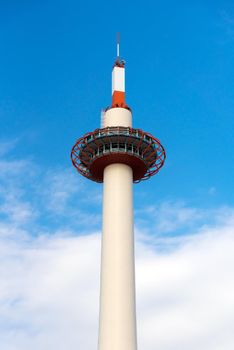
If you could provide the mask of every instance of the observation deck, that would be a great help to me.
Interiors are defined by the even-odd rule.
[[[139,129],[135,129],[128,127],[119,127],[108,127],[94,130],[93,132],[86,133],[83,137],[79,138],[73,147],[71,153],[71,159],[74,166],[80,174],[96,182],[103,183],[103,173],[106,166],[116,163],[122,163],[131,167],[133,171],[133,181],[136,183],[149,178],[153,175],[156,174],[163,165],[166,157],[165,151],[159,140],[154,137],[150,134]]]

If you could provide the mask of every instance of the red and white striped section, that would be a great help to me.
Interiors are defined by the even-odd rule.
[[[113,68],[112,75],[112,107],[124,107],[125,105],[125,73],[124,62],[121,62],[117,61],[114,66]]]

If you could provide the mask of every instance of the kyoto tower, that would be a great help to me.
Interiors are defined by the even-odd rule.
[[[148,179],[159,171],[165,160],[165,151],[159,140],[147,132],[132,127],[132,115],[131,108],[125,103],[125,63],[120,57],[118,40],[117,47],[117,55],[112,72],[112,105],[104,110],[102,127],[87,133],[82,137],[78,139],[71,151],[72,162],[80,174],[93,181],[103,184],[103,217],[101,267],[100,302],[98,350],[137,350],[135,293],[134,242],[133,207],[133,184]]]

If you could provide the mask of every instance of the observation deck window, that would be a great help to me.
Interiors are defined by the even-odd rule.
[[[152,141],[151,137],[147,136],[149,135],[144,135],[144,139],[148,141]]]
[[[88,135],[86,139],[87,142],[91,140],[92,139],[92,135]]]
[[[129,145],[128,143],[127,147],[127,151],[131,151],[132,153],[132,145]]]

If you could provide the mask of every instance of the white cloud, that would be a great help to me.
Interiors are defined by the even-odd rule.
[[[36,231],[42,223],[44,227],[52,225],[63,227],[80,226],[82,231],[86,227],[100,223],[101,214],[96,209],[101,207],[100,196],[100,191],[87,189],[81,177],[77,176],[76,172],[66,168],[64,169],[59,168],[47,170],[41,168],[32,161],[28,159],[20,159],[16,160],[2,157],[0,160],[0,218],[5,222],[10,222],[17,226],[22,226],[31,225],[32,230],[31,234],[37,234]]]
[[[100,234],[82,235],[81,223],[87,223],[86,228],[92,223],[98,223],[97,211],[91,209],[89,199],[92,194],[67,170],[50,171],[45,175],[42,170],[35,172],[35,165],[26,160],[8,161],[3,159],[0,163],[0,214],[3,219],[0,225],[0,346],[3,350],[34,350],[95,349],[97,344],[100,248]],[[137,212],[138,224],[136,231],[136,270],[139,349],[148,350],[232,350],[234,346],[234,282],[233,277],[234,255],[234,208],[226,207],[210,210],[193,207],[189,207],[182,201],[168,201]],[[65,226],[60,222],[56,225],[51,224],[47,226],[43,221],[49,215],[54,216],[55,220],[61,217],[63,222],[69,217],[69,223]],[[95,205],[100,205],[100,196],[97,192]],[[78,227],[79,231],[75,232],[71,227]],[[25,176],[26,172],[30,167],[31,172]]]
[[[4,350],[13,349],[47,349],[51,348],[62,349],[69,347],[71,349],[85,341],[88,329],[94,336],[96,329],[96,324],[93,313],[97,314],[98,278],[99,242],[98,235],[75,237],[71,235],[67,238],[57,235],[53,237],[43,236],[33,239],[28,236],[28,240],[1,240],[1,259],[4,263],[0,270],[1,281],[0,294],[1,301],[0,306],[1,319],[0,328],[0,338],[5,340],[4,344],[1,339],[1,346]],[[90,339],[90,347],[94,340]]]
[[[195,223],[199,222],[199,220],[203,219],[206,214],[205,210],[193,207],[189,207],[182,201],[165,201],[157,205],[152,205],[139,210],[137,213],[139,215],[140,219],[144,218],[144,220],[151,223],[151,228],[154,232],[165,233],[174,232],[180,228],[184,228],[193,227]]]
[[[1,347],[5,350],[19,350],[80,349],[90,350],[96,347],[97,341],[99,281],[100,241],[99,234],[77,237],[74,232],[58,233],[51,235],[39,235],[36,239],[16,231],[14,236],[1,238],[0,243],[1,251],[0,278],[1,282],[0,293],[0,310],[1,318],[0,329]],[[234,285],[233,276],[234,256],[233,252],[234,242],[234,227],[233,212],[230,208],[225,218],[225,222],[220,221],[219,225],[202,228],[191,236],[179,239],[179,244],[174,244],[172,249],[157,252],[157,241],[152,237],[152,245],[149,236],[146,240],[138,239],[136,259],[139,348],[147,350],[162,349],[195,350],[232,350],[234,346]],[[177,241],[177,237],[169,239]]]
[[[163,202],[159,207],[157,211],[157,208],[155,214],[156,218],[158,215],[158,222],[157,224],[159,232],[166,232],[175,230],[178,227],[183,226],[188,223],[194,222],[195,221],[201,217],[201,211],[196,208],[192,208],[186,207],[184,203],[176,202],[177,203]]]
[[[25,187],[30,183],[30,179],[33,175],[33,165],[29,161],[23,160],[16,160],[18,161],[10,160],[0,160],[0,216],[1,220],[5,222],[9,222],[13,223],[18,226],[31,222],[36,218],[37,214],[37,209],[32,207],[31,198],[25,198]],[[30,192],[29,188],[27,192]]]
[[[13,197],[9,196],[1,206],[0,204],[0,214],[2,214],[6,216],[10,221],[17,223],[17,225],[20,225],[27,222],[32,220],[36,215],[36,211],[32,209],[31,204],[28,202],[23,202],[13,196]]]
[[[83,185],[82,180],[77,182],[77,177],[75,173],[69,169],[58,170],[50,171],[46,174],[43,185],[43,194],[45,195],[44,200],[45,204],[50,211],[57,213],[61,215],[66,211],[69,200],[75,195],[82,191]]]
[[[234,243],[234,225],[227,224],[216,228],[205,228],[198,234],[191,237],[173,251],[156,254],[152,248],[144,248],[137,261],[138,271],[138,279],[139,332],[140,348],[152,350],[158,348],[165,350],[173,349],[178,350],[192,349],[207,350],[216,350],[220,349],[231,350],[234,346],[234,286],[233,273],[234,257],[233,253]]]
[[[218,225],[223,224],[234,216],[234,209],[228,206],[224,206],[217,208],[207,208],[188,206],[185,202],[180,200],[176,201],[163,201],[159,204],[152,205],[136,211],[136,223],[144,228],[144,232],[157,237],[157,244],[161,241],[165,243],[162,237],[167,237],[167,243],[170,242],[169,236],[173,237],[174,235],[183,236],[183,240],[195,231],[199,231],[200,229],[214,225]],[[170,243],[176,243],[173,239]],[[145,237],[147,241],[147,236],[145,236]]]
[[[5,155],[11,151],[13,149],[14,149],[19,140],[18,139],[4,140],[1,139],[0,142],[0,157]]]
[[[28,176],[28,172],[31,166],[30,162],[26,160],[14,160],[10,161],[4,160],[0,160],[0,176],[1,180],[5,180],[5,181],[9,180],[8,177],[9,175],[11,178],[13,177],[23,173],[24,171]]]

